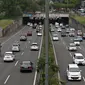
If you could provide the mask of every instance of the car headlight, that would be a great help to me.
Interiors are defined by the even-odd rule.
[[[82,62],[85,63],[85,60]]]

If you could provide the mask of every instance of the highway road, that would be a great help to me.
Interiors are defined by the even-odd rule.
[[[72,58],[73,56],[73,55],[75,52],[72,52],[68,51],[68,47],[69,43],[71,43],[73,38],[71,37],[61,37],[61,33],[58,32],[59,41],[53,41],[54,48],[57,60],[60,70],[59,73],[60,71],[60,78],[66,82],[66,85],[85,85],[85,66],[79,66],[82,71],[82,80],[80,81],[68,81],[66,75],[66,71],[68,64],[74,63],[73,62]],[[78,52],[82,53],[85,57],[85,40],[82,42],[81,43],[80,47],[79,45],[76,52]],[[55,27],[55,32],[57,32],[57,30]]]
[[[2,44],[2,57],[0,57],[0,85],[33,85],[34,81],[36,80],[35,77],[36,79],[35,75],[36,77],[35,71],[36,73],[36,65],[38,57],[40,51],[30,51],[30,46],[32,42],[37,42],[39,46],[39,48],[41,47],[42,37],[37,36],[36,34],[36,30],[31,28],[32,27],[25,26],[25,27],[11,37],[6,41],[3,43]],[[13,42],[18,41],[19,41],[20,35],[23,34],[27,33],[28,30],[31,30],[33,35],[32,36],[28,36],[27,39],[27,41],[20,41],[20,47],[21,51],[20,52],[16,52],[15,54],[16,56],[16,60],[13,62],[8,63],[3,61],[3,57],[5,52],[7,51],[11,51],[11,47],[13,43]],[[21,61],[22,61],[25,60],[31,60],[33,63],[34,69],[32,73],[20,73],[20,65]]]

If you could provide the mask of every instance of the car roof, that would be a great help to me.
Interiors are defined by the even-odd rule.
[[[10,51],[8,52],[4,52],[7,53],[14,53]]]
[[[22,61],[22,63],[30,63],[32,61]]]
[[[75,53],[75,56],[84,56],[80,53]]]
[[[18,45],[20,44],[16,42],[14,43],[12,44],[14,45]]]
[[[70,45],[75,45],[75,43],[70,43]]]
[[[69,68],[78,68],[78,65],[76,64],[69,64]]]
[[[36,44],[37,46],[37,43],[33,43],[31,44]]]

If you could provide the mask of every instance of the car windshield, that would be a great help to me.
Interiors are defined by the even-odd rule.
[[[70,46],[75,46],[75,44],[74,43],[70,43]]]
[[[76,59],[83,59],[83,56],[76,56]]]
[[[24,35],[20,36],[23,37],[27,37]]]
[[[53,36],[59,36],[57,34],[53,34]]]
[[[27,66],[31,66],[30,62],[22,62],[22,65]]]
[[[69,68],[69,71],[72,72],[79,72],[80,71],[79,68]]]
[[[75,39],[73,40],[78,42],[80,40],[77,39]]]
[[[18,46],[18,44],[13,44],[13,46]]]
[[[9,56],[13,54],[10,53],[5,53],[5,56]]]
[[[32,45],[37,45],[37,43],[32,43]]]

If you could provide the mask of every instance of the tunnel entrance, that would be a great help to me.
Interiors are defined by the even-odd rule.
[[[23,25],[27,25],[28,22],[30,22],[34,24],[35,23],[40,24],[38,23],[44,24],[45,17],[43,16],[39,16],[41,15],[37,16],[33,16],[31,17],[27,16],[23,16],[22,20],[23,24]],[[67,17],[64,13],[63,15],[54,17],[49,17],[49,23],[55,24],[55,22],[61,23],[65,24],[63,25],[69,24],[69,16],[67,14]]]

